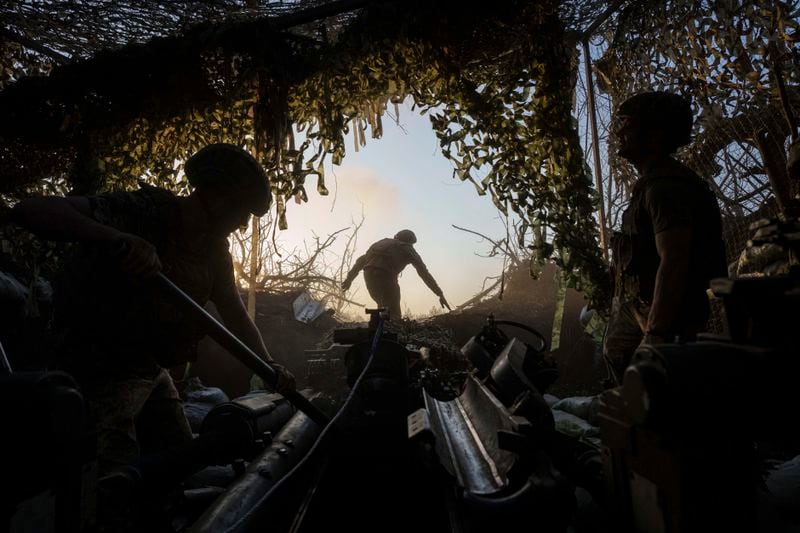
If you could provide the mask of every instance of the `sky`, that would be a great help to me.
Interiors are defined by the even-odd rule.
[[[326,185],[330,192],[326,198],[316,193],[316,177],[310,177],[307,186],[309,201],[300,205],[290,202],[287,207],[289,229],[279,233],[279,240],[288,248],[301,243],[313,233],[322,236],[352,225],[352,218],[359,219],[363,208],[365,222],[358,235],[357,256],[363,254],[371,243],[394,234],[401,229],[410,229],[416,233],[418,241],[415,247],[442,289],[451,306],[455,307],[479,292],[486,277],[500,275],[502,259],[478,257],[491,247],[478,237],[453,228],[452,224],[481,232],[494,238],[505,235],[504,225],[489,197],[478,195],[473,185],[453,177],[453,164],[443,156],[427,116],[420,116],[408,103],[400,106],[399,126],[385,116],[382,139],[367,138],[367,144],[355,153],[351,138],[341,166],[325,165]],[[404,314],[424,315],[439,307],[438,299],[423,283],[412,266],[408,266],[399,279]],[[374,306],[363,283],[363,277],[359,275],[348,296],[361,303]],[[339,251],[344,242],[334,244],[334,251]]]

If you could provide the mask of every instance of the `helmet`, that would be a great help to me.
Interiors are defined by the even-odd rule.
[[[413,244],[417,242],[417,239],[413,231],[405,229],[398,232],[394,237],[396,239],[409,244]]]
[[[194,154],[186,161],[185,170],[189,183],[197,189],[211,189],[233,191],[239,193],[247,205],[250,212],[258,216],[264,215],[269,209],[271,202],[271,196],[269,180],[264,170],[254,157],[242,148],[232,144],[217,143],[206,146]]]
[[[622,115],[636,117],[644,121],[646,128],[661,130],[666,133],[670,153],[676,149],[687,144],[691,141],[691,134],[693,119],[690,101],[682,96],[662,91],[638,93],[627,99],[618,107],[617,114]]]

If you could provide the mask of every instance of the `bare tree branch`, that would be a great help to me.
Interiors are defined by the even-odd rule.
[[[264,217],[259,225],[259,233],[267,236],[271,230],[274,238],[258,239],[258,250],[252,250],[251,228],[245,233],[234,233],[231,246],[234,259],[234,268],[237,279],[245,283],[254,278],[255,290],[279,293],[307,289],[316,298],[327,298],[336,313],[341,314],[346,307],[351,305],[360,307],[364,305],[347,297],[341,288],[341,284],[352,263],[358,233],[364,222],[363,212],[361,219],[352,226],[339,229],[323,236],[313,234],[311,238],[289,249],[282,244],[276,231],[277,220],[270,216]],[[338,253],[333,250],[334,245],[343,240],[344,249]],[[251,257],[257,257],[255,272],[251,273]]]

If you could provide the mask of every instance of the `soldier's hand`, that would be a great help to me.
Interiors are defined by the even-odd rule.
[[[275,371],[277,375],[277,380],[275,387],[276,392],[283,394],[290,392],[296,389],[296,382],[295,378],[291,372],[283,366],[271,360],[269,364]]]
[[[113,244],[113,249],[118,253],[120,264],[120,268],[124,273],[141,278],[145,279],[154,277],[162,268],[155,246],[146,240],[138,236],[126,233],[122,233],[115,240]]]
[[[439,302],[440,304],[443,308],[447,308],[448,310],[452,311],[452,309],[447,301],[443,295],[442,294],[439,298]]]
[[[343,291],[347,291],[350,289],[351,285],[351,281],[347,280],[345,280],[342,284],[341,288],[342,286]]]

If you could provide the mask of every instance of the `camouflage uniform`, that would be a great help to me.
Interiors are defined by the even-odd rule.
[[[134,456],[191,439],[191,433],[178,393],[166,368],[191,360],[195,357],[197,343],[205,333],[147,284],[122,276],[114,263],[112,251],[81,245],[63,271],[56,287],[54,324],[60,338],[58,365],[76,377],[89,401],[97,426],[100,468],[103,473],[125,464]],[[202,306],[219,290],[229,290],[234,281],[232,262],[226,239],[202,235],[182,224],[177,197],[165,190],[144,186],[140,190],[128,193],[112,193],[88,198],[92,218],[101,223],[144,238],[156,246],[165,274]]]
[[[670,340],[678,337],[684,340],[690,340],[705,328],[709,313],[709,304],[706,291],[712,278],[726,275],[725,253],[721,233],[721,220],[716,198],[705,182],[692,171],[671,157],[667,157],[646,169],[634,187],[629,206],[623,214],[622,231],[614,240],[615,293],[609,322],[604,342],[604,354],[618,379],[644,336],[654,292],[656,275],[660,262],[655,243],[655,235],[662,231],[681,226],[691,226],[693,235],[690,253],[689,280],[672,331],[665,332]]]
[[[388,307],[390,318],[395,319],[401,319],[400,292],[398,281],[398,276],[407,265],[412,264],[424,282],[437,296],[442,297],[443,293],[412,244],[393,238],[386,238],[372,244],[367,252],[358,259],[345,280],[349,284],[363,269],[366,286],[371,297],[379,307]]]

